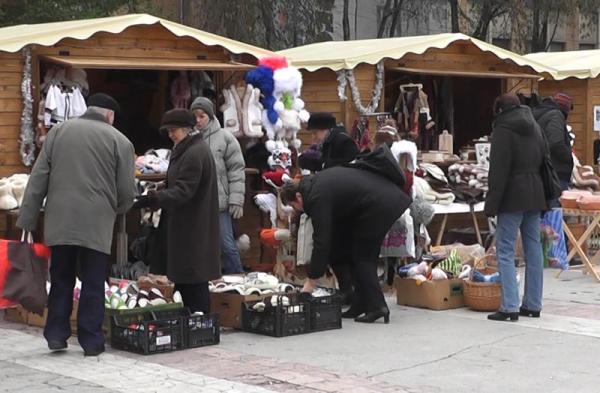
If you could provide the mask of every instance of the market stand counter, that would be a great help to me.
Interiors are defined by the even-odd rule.
[[[578,239],[573,233],[571,229],[563,219],[563,228],[573,247],[570,251],[567,257],[567,263],[577,254],[581,259],[583,263],[582,268],[585,269],[583,273],[589,273],[600,283],[600,274],[599,267],[597,266],[600,261],[600,250],[595,253],[590,259],[582,247],[591,237],[596,229],[600,229],[600,210],[567,209],[563,208],[563,217],[568,216],[591,219],[591,223],[587,227],[583,234]],[[562,270],[557,275],[558,278]]]

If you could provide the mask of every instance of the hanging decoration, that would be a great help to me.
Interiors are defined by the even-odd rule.
[[[344,70],[338,71],[338,95],[341,101],[343,102],[347,100],[345,93],[346,84],[349,82],[351,90],[354,106],[361,115],[369,115],[377,110],[381,97],[383,86],[384,64],[383,60],[376,64],[376,76],[375,85],[373,91],[373,95],[367,107],[363,106],[361,100],[360,93],[352,70]]]
[[[23,163],[27,166],[32,166],[35,160],[35,131],[33,121],[33,106],[32,83],[31,79],[32,77],[31,52],[30,47],[25,47],[22,52],[23,53],[24,61],[23,76],[21,86],[21,92],[23,99],[23,109],[21,119],[20,142],[20,152]]]

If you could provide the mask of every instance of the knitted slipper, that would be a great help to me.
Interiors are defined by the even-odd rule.
[[[259,100],[260,94],[260,90],[255,88],[254,89],[252,85],[248,85],[248,89],[250,90],[250,98],[248,103],[247,112],[248,119],[249,133],[246,135],[250,137],[260,138],[263,136],[262,125],[262,110],[263,108]]]
[[[222,93],[225,100],[225,103],[219,108],[223,114],[223,125],[225,130],[232,133],[234,136],[238,137],[242,136],[239,123],[237,110],[236,108],[234,99],[230,90],[225,88]]]

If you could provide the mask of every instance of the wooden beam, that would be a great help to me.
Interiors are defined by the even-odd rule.
[[[541,76],[529,74],[516,74],[492,71],[474,71],[442,70],[438,70],[403,67],[392,67],[391,70],[399,71],[407,73],[430,75],[457,76],[483,78],[512,78],[535,79],[540,79]]]

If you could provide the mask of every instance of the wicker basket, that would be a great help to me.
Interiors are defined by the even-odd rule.
[[[467,306],[474,310],[481,311],[496,311],[500,308],[501,300],[501,283],[489,283],[475,282],[468,280],[464,281],[463,291],[464,301]],[[486,255],[475,262],[474,268],[484,274],[492,274],[496,272],[497,268],[488,265],[488,261],[494,259],[495,257],[491,255]]]

